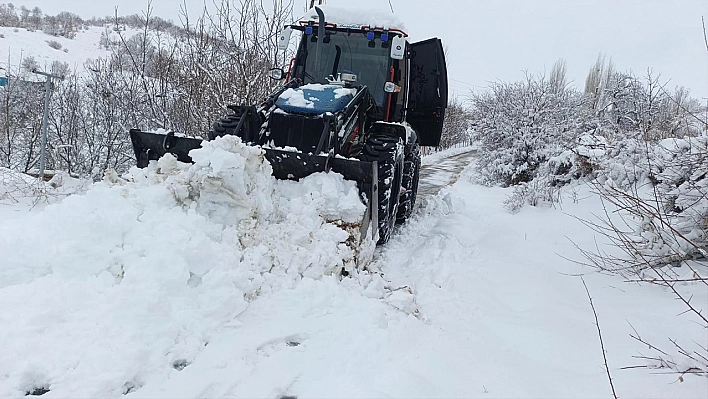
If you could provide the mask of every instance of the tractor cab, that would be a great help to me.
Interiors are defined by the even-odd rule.
[[[279,45],[282,50],[288,47],[293,30],[300,33],[299,47],[287,73],[276,70],[276,75],[301,82],[302,86],[289,90],[275,104],[285,112],[317,115],[338,112],[361,90],[366,91],[364,101],[368,103],[367,117],[369,124],[376,121],[391,122],[409,122],[417,132],[422,145],[438,145],[442,127],[442,122],[447,104],[447,75],[442,45],[439,39],[431,39],[417,43],[408,43],[408,36],[395,21],[387,21],[379,26],[352,23],[352,18],[341,12],[329,13],[330,7],[315,8],[296,24],[287,26],[280,35]]]
[[[377,107],[382,115],[387,103],[387,94],[385,90],[385,83],[393,80],[400,84],[401,76],[400,61],[390,58],[390,39],[384,42],[381,38],[382,33],[386,38],[386,33],[374,30],[325,28],[325,35],[321,40],[313,27],[307,26],[304,31],[295,61],[292,76],[300,79],[305,84],[326,84],[334,82],[341,82],[348,86],[360,88],[367,87]],[[399,71],[398,79],[392,75],[392,71]],[[306,34],[311,29],[314,33]]]

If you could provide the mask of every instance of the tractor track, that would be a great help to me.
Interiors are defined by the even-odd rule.
[[[441,189],[456,182],[462,170],[471,163],[473,157],[476,153],[475,149],[470,151],[458,154],[442,159],[435,163],[421,166],[418,194],[418,199],[423,200],[436,195]]]

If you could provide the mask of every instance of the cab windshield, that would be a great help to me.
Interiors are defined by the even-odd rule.
[[[336,77],[338,73],[352,73],[357,75],[356,85],[364,85],[368,87],[378,106],[383,106],[385,97],[384,86],[388,76],[390,48],[383,48],[380,40],[375,40],[375,47],[369,47],[369,41],[363,33],[329,32],[323,42],[313,41],[316,35],[309,35],[305,36],[301,50],[305,56],[304,61],[304,83],[325,83],[328,76]],[[317,60],[317,47],[322,45],[319,62]]]

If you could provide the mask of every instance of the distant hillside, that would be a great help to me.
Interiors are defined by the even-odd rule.
[[[24,79],[30,79],[31,75],[27,73],[29,68],[16,68],[20,65],[27,66],[33,64],[44,70],[50,70],[53,63],[58,62],[66,64],[72,70],[83,71],[85,62],[89,59],[95,59],[99,57],[108,57],[112,52],[106,47],[101,45],[101,39],[106,33],[106,28],[100,27],[87,27],[76,33],[73,39],[65,37],[54,37],[39,31],[32,31],[22,28],[0,27],[0,67],[21,73]]]
[[[45,15],[39,7],[30,9],[23,6],[15,7],[12,3],[0,4],[0,67],[17,73],[25,80],[32,80],[33,76],[27,73],[33,66],[46,70],[51,70],[54,63],[64,64],[62,68],[82,73],[87,60],[111,56],[111,45],[119,43],[120,39],[116,33],[119,28],[126,39],[145,29],[146,17],[138,15],[95,17],[85,20],[75,14],[65,11],[55,15]],[[183,29],[160,17],[150,16],[148,23],[149,29],[168,33],[174,36],[184,34]]]
[[[71,38],[77,33],[88,26],[103,27],[107,24],[116,24],[116,17],[112,15],[104,17],[94,17],[90,19],[83,19],[79,16],[68,11],[64,11],[56,15],[45,15],[38,6],[30,9],[24,6],[16,7],[11,3],[0,3],[0,27],[11,27],[22,28],[33,31],[40,30],[50,35]],[[125,16],[118,16],[118,24],[134,28],[143,27],[146,19],[142,15],[134,14]],[[150,28],[161,30],[180,30],[181,28],[172,22],[156,16],[150,16]]]

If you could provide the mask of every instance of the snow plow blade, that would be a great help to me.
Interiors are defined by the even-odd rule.
[[[290,151],[267,148],[263,148],[265,157],[272,166],[274,178],[281,180],[298,180],[314,173],[333,171],[342,175],[347,180],[355,181],[367,207],[362,222],[355,224],[346,224],[341,221],[327,221],[335,224],[349,232],[351,238],[346,242],[355,252],[357,265],[362,266],[369,262],[378,236],[378,219],[377,200],[370,200],[379,198],[378,191],[378,162],[370,162]],[[139,169],[147,166],[151,160],[157,160],[167,153],[172,153],[180,162],[191,163],[190,151],[201,147],[202,139],[176,136],[172,133],[162,134],[145,132],[132,128],[130,135]]]

